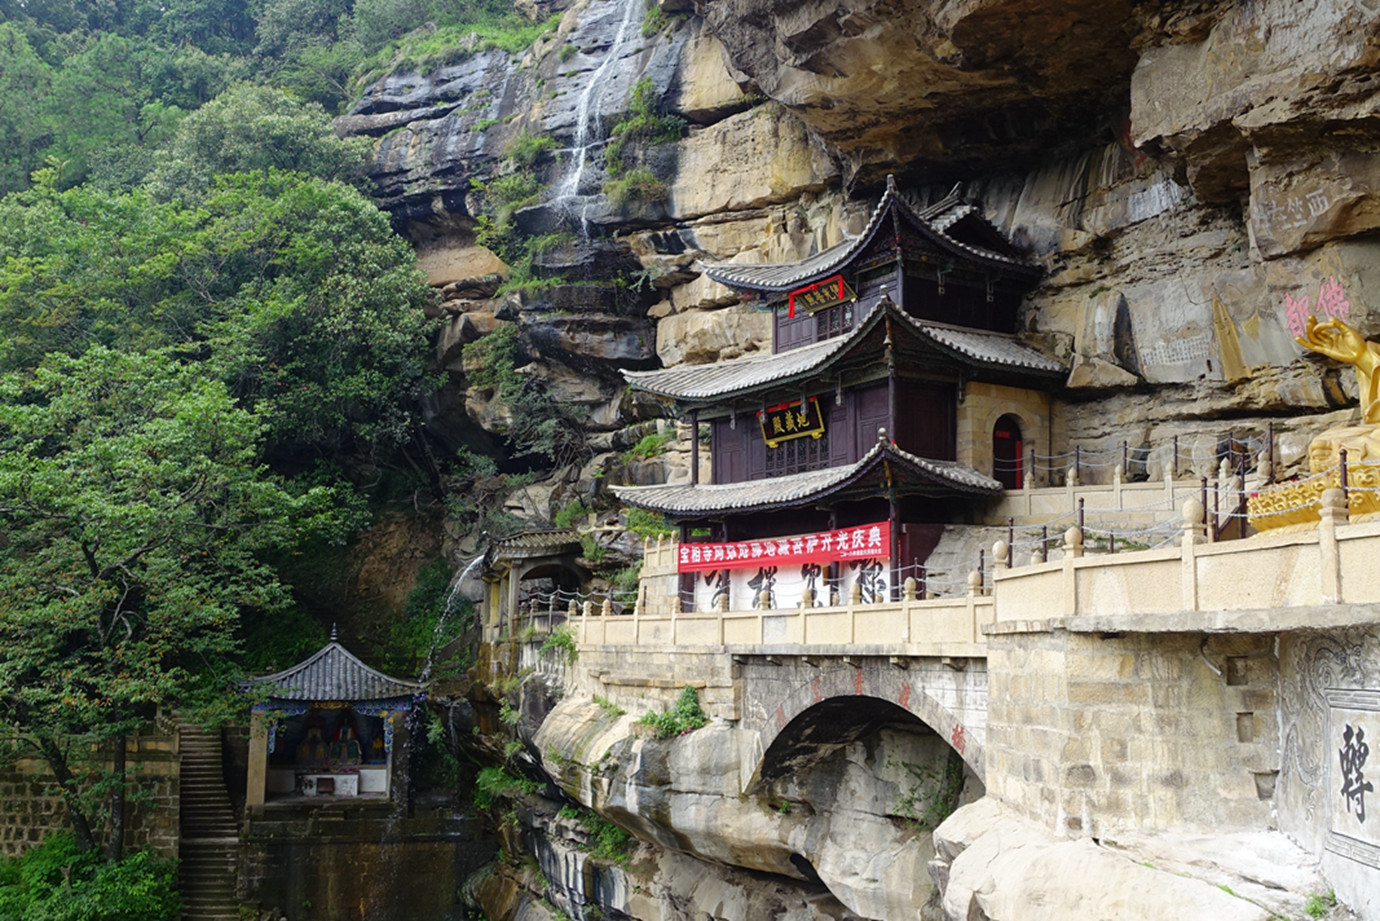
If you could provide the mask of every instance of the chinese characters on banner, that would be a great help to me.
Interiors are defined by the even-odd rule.
[[[1348,319],[1351,313],[1351,306],[1341,283],[1334,276],[1330,276],[1321,283],[1315,302],[1310,310],[1310,296],[1305,296],[1297,301],[1288,294],[1284,294],[1285,320],[1291,335],[1296,336],[1304,336],[1307,318],[1311,313],[1322,320],[1335,319]]]
[[[681,544],[678,551],[678,572],[693,572],[720,569],[745,569],[768,565],[781,567],[811,562],[830,562],[889,556],[891,535],[889,521],[826,532],[792,537],[733,542]]]

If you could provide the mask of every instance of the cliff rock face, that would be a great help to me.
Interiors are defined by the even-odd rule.
[[[429,74],[395,73],[369,88],[338,129],[377,138],[378,195],[444,295],[437,360],[451,382],[430,408],[429,428],[444,444],[497,448],[514,421],[512,400],[481,378],[474,345],[515,327],[517,371],[578,412],[598,457],[583,467],[584,492],[606,453],[635,441],[621,431],[662,411],[626,397],[619,369],[711,361],[768,348],[770,320],[700,273],[699,261],[765,262],[802,258],[859,231],[889,172],[918,199],[935,199],[955,184],[1046,271],[1022,312],[1027,337],[1072,365],[1058,438],[1090,449],[1129,442],[1155,477],[1175,436],[1198,473],[1207,475],[1224,432],[1258,435],[1274,420],[1281,466],[1298,469],[1310,432],[1355,416],[1351,377],[1293,342],[1308,313],[1344,318],[1370,336],[1380,335],[1380,130],[1380,21],[1375,0],[1187,0],[1159,3],[1015,0],[719,0],[708,2],[575,0],[557,30],[522,55],[483,49]],[[658,842],[652,890],[629,885],[617,911],[634,918],[912,917],[931,892],[927,881],[911,892],[868,860],[886,852],[910,879],[929,858],[930,842],[880,820],[875,798],[896,785],[873,760],[866,785],[855,784],[856,751],[821,769],[835,817],[770,814],[779,801],[740,802],[712,783],[738,756],[726,728],[673,744],[633,739],[624,729],[604,746],[620,767],[595,777],[546,758],[546,768],[570,794]],[[1090,857],[1032,845],[1016,857],[973,832],[931,868],[980,894],[991,860],[1006,860],[1027,895],[1078,913],[1039,884]],[[599,714],[572,701],[543,725],[536,746],[574,757]],[[684,128],[648,137],[628,131],[640,85]],[[498,221],[525,240],[565,233],[530,260],[492,232]],[[955,888],[942,907],[952,917],[1014,917],[993,899],[970,915]],[[498,203],[495,184],[518,176],[538,184],[518,200]],[[681,454],[676,466],[638,477],[689,476]],[[605,157],[610,138],[621,139],[621,166]],[[1202,890],[1202,916],[1217,917],[1213,893]],[[500,295],[498,285],[516,272],[529,280]],[[715,904],[702,895],[708,877],[721,881]],[[557,820],[535,816],[558,842]],[[1139,874],[1118,862],[1113,878]]]
[[[1123,4],[891,0],[790,4],[743,0],[656,11],[664,26],[646,30],[640,0],[582,0],[568,8],[559,29],[522,56],[488,49],[429,74],[394,74],[369,89],[339,129],[379,136],[376,174],[382,202],[419,246],[424,265],[440,286],[509,270],[475,239],[484,201],[473,185],[526,170],[543,188],[514,218],[529,233],[560,230],[618,241],[585,269],[624,286],[623,299],[542,289],[519,299],[448,301],[440,355],[458,389],[468,386],[452,352],[508,319],[520,324],[521,362],[556,363],[563,393],[591,410],[594,429],[611,430],[638,420],[616,404],[619,368],[729,357],[766,346],[768,319],[736,307],[732,293],[698,274],[696,260],[773,261],[803,257],[858,230],[886,172],[925,197],[954,180],[1048,269],[1025,314],[1029,334],[1074,365],[1069,387],[1092,397],[1069,408],[1065,434],[1093,448],[1102,439],[1160,446],[1173,436],[1213,438],[1227,416],[1246,431],[1285,411],[1329,412],[1349,406],[1348,382],[1292,342],[1306,313],[1343,316],[1367,333],[1380,332],[1368,306],[1379,283],[1373,231],[1377,222],[1377,19],[1362,2]],[[662,110],[685,121],[682,138],[631,145],[661,187],[649,201],[610,202],[604,148],[614,125],[627,117],[638,81],[650,81]],[[435,430],[458,442],[496,434],[504,414],[474,408],[465,419],[438,405]],[[514,165],[513,144],[527,135],[555,144],[527,166]]]

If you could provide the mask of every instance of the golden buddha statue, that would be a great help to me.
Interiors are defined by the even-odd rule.
[[[1320,323],[1311,314],[1306,322],[1304,335],[1295,338],[1304,347],[1355,367],[1364,425],[1333,428],[1322,433],[1310,441],[1309,464],[1311,472],[1318,473],[1339,465],[1339,449],[1346,449],[1349,463],[1380,460],[1380,343],[1367,341],[1358,331],[1343,321],[1335,318]]]
[[[1346,450],[1349,486],[1360,487],[1347,494],[1350,514],[1372,516],[1380,510],[1380,343],[1367,341],[1357,330],[1337,317],[1320,323],[1312,314],[1307,319],[1303,335],[1295,338],[1302,347],[1355,367],[1364,424],[1336,427],[1323,432],[1311,439],[1307,458],[1313,478],[1266,489],[1251,499],[1248,508],[1252,524],[1260,530],[1288,527],[1316,527],[1319,497],[1325,489],[1340,485],[1341,450]]]

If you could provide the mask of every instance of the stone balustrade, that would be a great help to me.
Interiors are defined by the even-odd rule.
[[[975,574],[966,597],[918,599],[912,582],[903,600],[864,604],[854,598],[843,604],[782,609],[682,612],[674,593],[675,541],[648,542],[642,594],[632,613],[615,616],[592,605],[568,618],[581,644],[639,646],[838,647],[850,646],[925,647],[923,654],[981,656],[985,643],[984,632],[1019,623],[1070,618],[1101,618],[1106,630],[1235,629],[1256,629],[1267,624],[1318,623],[1328,605],[1380,603],[1380,521],[1348,524],[1344,497],[1335,489],[1325,499],[1321,524],[1316,529],[1258,535],[1245,540],[1209,543],[1204,532],[1202,504],[1194,496],[1177,511],[1183,534],[1177,547],[1085,556],[1082,531],[1071,527],[1065,535],[1062,559],[1014,567],[1004,541],[993,548],[994,570],[990,589]],[[665,591],[650,591],[650,587],[665,579]],[[1173,491],[1172,483],[1153,488]]]
[[[1283,628],[1294,622],[1316,624],[1329,605],[1380,602],[1380,522],[1348,524],[1341,490],[1324,499],[1323,519],[1317,528],[1289,533],[1274,532],[1236,541],[1207,544],[1201,529],[1202,505],[1191,499],[1182,509],[1184,535],[1178,547],[1083,557],[1080,534],[1076,552],[1070,552],[1068,540],[1078,529],[1070,529],[1063,560],[1014,568],[998,568],[993,577],[993,593],[997,623],[1082,617],[1104,618],[1106,629],[1175,629],[1165,618],[1176,618],[1184,629],[1249,628],[1271,624]]]
[[[1003,491],[999,501],[986,509],[984,515],[990,524],[1002,525],[1010,518],[1029,525],[1066,517],[1078,511],[1080,499],[1085,513],[1101,515],[1111,512],[1117,521],[1129,526],[1151,525],[1178,518],[1180,504],[1187,498],[1200,496],[1201,479],[1166,479],[1133,483],[1123,483],[1119,466],[1114,472],[1112,482],[1106,484],[1035,487],[1027,477],[1025,489]],[[1236,486],[1220,476],[1208,482],[1211,488],[1227,492]]]
[[[639,610],[620,616],[602,616],[593,608],[570,621],[581,644],[624,646],[744,646],[772,648],[871,646],[914,655],[965,656],[982,655],[982,626],[993,622],[993,598],[972,592],[964,597],[932,599],[909,598],[901,601],[866,604],[861,602],[821,607],[699,613],[678,613],[672,599],[667,600],[671,613],[644,614]]]

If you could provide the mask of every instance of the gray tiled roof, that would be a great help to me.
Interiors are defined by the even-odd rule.
[[[858,461],[844,466],[767,479],[725,484],[675,485],[611,487],[616,496],[630,504],[680,517],[721,512],[764,511],[812,502],[833,492],[865,474],[881,460],[892,460],[903,468],[908,467],[916,477],[947,492],[971,494],[992,494],[1004,488],[999,482],[959,463],[919,457],[888,443],[879,443]]]
[[[578,546],[582,537],[576,530],[568,528],[556,528],[554,529],[532,529],[520,531],[505,537],[494,539],[491,545],[501,551],[515,550],[520,551],[543,551],[556,550],[572,544]]]
[[[330,643],[301,663],[278,673],[251,679],[248,685],[256,691],[267,691],[269,698],[303,701],[361,701],[413,696],[423,691],[420,684],[391,677],[368,666],[333,639]]]
[[[909,324],[925,340],[966,363],[1063,375],[1067,368],[1011,335],[921,321],[901,311],[885,296],[854,329],[846,335],[779,353],[754,355],[704,365],[681,365],[653,371],[622,371],[623,375],[635,389],[691,403],[720,400],[755,391],[765,386],[783,384],[818,374],[868,334],[884,311]]]
[[[730,394],[753,390],[763,385],[786,380],[814,371],[858,338],[858,329],[850,334],[779,353],[758,353],[739,358],[699,365],[682,365],[651,371],[622,371],[624,378],[637,389],[656,394],[691,401],[717,398]]]
[[[529,559],[543,557],[552,557],[579,551],[582,537],[578,531],[568,528],[529,529],[491,540],[484,553],[483,564],[485,569],[492,569],[499,560]]]
[[[1026,272],[1034,270],[1036,265],[1028,260],[963,242],[949,235],[948,231],[965,217],[977,213],[977,209],[959,198],[957,187],[944,199],[926,209],[916,209],[899,194],[892,178],[888,177],[887,188],[862,232],[855,238],[842,242],[797,262],[746,264],[724,263],[701,263],[701,268],[711,278],[730,287],[749,288],[770,293],[781,293],[819,276],[830,274],[848,262],[870,242],[892,207],[898,208],[912,223],[941,248],[965,255],[981,262],[995,263]]]
[[[928,336],[934,341],[976,361],[993,365],[1024,368],[1062,374],[1068,372],[1065,366],[1012,336],[1000,333],[924,322],[907,317]]]

